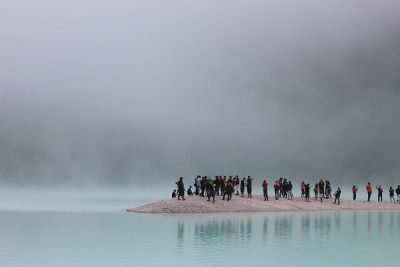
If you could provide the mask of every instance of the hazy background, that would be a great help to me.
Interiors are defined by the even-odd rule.
[[[157,185],[170,182],[180,176],[234,174],[276,178],[281,176],[313,180],[320,175],[342,183],[365,182],[370,179],[400,184],[400,124],[400,2],[387,0],[382,1],[350,0],[255,1],[215,0],[187,1],[168,0],[118,1],[84,0],[54,1],[0,0],[0,186],[23,186],[62,185],[93,186]]]

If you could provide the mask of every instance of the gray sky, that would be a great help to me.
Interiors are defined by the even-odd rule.
[[[400,5],[398,1],[344,0],[326,1],[310,0],[248,1],[221,0],[183,1],[172,0],[114,1],[71,0],[4,1],[0,5],[0,184],[100,184],[124,185],[141,180],[151,184],[161,179],[168,180],[180,176],[230,174],[276,177],[328,177],[341,182],[366,181],[373,176],[397,183],[400,178],[400,125]]]

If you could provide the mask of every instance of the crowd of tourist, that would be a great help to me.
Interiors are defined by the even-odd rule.
[[[193,187],[191,184],[186,191],[182,176],[176,183],[177,188],[172,193],[172,198],[177,198],[179,200],[185,200],[185,195],[190,196],[197,195],[203,197],[207,197],[207,201],[215,202],[216,196],[221,196],[223,200],[230,201],[233,195],[244,197],[252,198],[253,180],[251,176],[244,177],[240,180],[239,176],[215,176],[214,179],[210,177],[198,175],[194,180]],[[281,178],[273,182],[274,196],[276,201],[282,198],[293,200],[293,185],[291,181],[285,178]],[[332,189],[330,181],[326,179],[321,179],[315,185],[313,190],[314,194],[314,200],[322,202],[324,199],[332,199]],[[388,190],[390,202],[400,204],[400,184],[395,190],[391,185]],[[310,184],[303,181],[300,184],[301,198],[310,203]],[[264,179],[261,185],[263,193],[264,201],[269,201],[268,194],[268,188],[269,184],[268,179]],[[334,199],[333,204],[340,204],[341,189],[338,187],[333,195]],[[383,202],[383,186],[379,184],[376,187],[378,195],[378,202]],[[367,201],[370,202],[373,190],[370,182],[366,184]],[[353,185],[352,189],[353,201],[357,200],[358,187]],[[397,196],[395,200],[395,192]]]

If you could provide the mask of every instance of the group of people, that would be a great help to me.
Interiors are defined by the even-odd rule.
[[[189,196],[194,195],[198,195],[202,197],[207,196],[209,202],[212,199],[215,203],[215,196],[222,196],[222,199],[227,201],[231,200],[233,194],[239,195],[244,198],[245,194],[245,190],[247,189],[247,197],[252,198],[252,183],[253,179],[249,176],[240,180],[238,176],[229,176],[229,178],[226,176],[217,176],[213,179],[210,177],[204,176],[202,177],[198,175],[195,179],[193,184],[194,188],[190,185],[186,193]],[[179,177],[181,178],[176,182],[177,190],[172,191],[172,198],[178,197],[178,201],[179,199],[185,200],[185,190],[183,181],[183,177]]]
[[[214,179],[210,177],[198,175],[194,180],[194,188],[190,185],[186,192],[182,176],[176,183],[177,187],[172,193],[172,198],[177,197],[179,201],[180,199],[185,200],[185,191],[188,196],[197,195],[203,197],[207,196],[207,201],[215,202],[215,196],[222,196],[222,200],[230,201],[233,194],[243,197],[245,196],[245,191],[247,191],[247,197],[252,198],[252,183],[253,179],[249,176],[245,177],[241,180],[238,176],[215,176]],[[285,178],[280,178],[274,182],[273,186],[276,200],[280,198],[285,198],[289,200],[293,200],[293,186],[291,181]],[[322,179],[314,185],[314,200],[319,200],[328,199],[332,198],[332,189],[330,181]],[[310,184],[302,181],[300,185],[301,194],[301,198],[304,198],[306,202],[310,202]],[[400,203],[400,184],[395,191],[390,185],[389,192],[390,203]],[[268,201],[268,180],[264,179],[261,185],[263,190],[264,201]],[[341,189],[338,187],[333,195],[334,196],[334,200],[333,204],[340,204]],[[382,185],[377,185],[376,187],[378,194],[378,202],[382,202],[383,198],[383,189]],[[367,183],[366,188],[369,203],[372,193],[372,186],[370,182]],[[358,189],[354,184],[352,188],[353,200],[356,201]],[[395,200],[395,192],[397,196],[397,200]]]
[[[319,199],[322,203],[323,199],[328,199],[332,198],[332,188],[329,180],[325,180],[325,182],[322,178],[320,181],[316,183],[313,190],[314,192],[314,199],[315,201]],[[300,185],[301,194],[301,198],[304,198],[306,202],[310,202],[310,191],[311,187],[309,183],[306,184],[303,180]],[[335,204],[339,205],[340,203],[341,190],[339,186],[334,194],[335,199],[333,204]]]
[[[388,190],[389,194],[390,203],[396,203],[400,204],[400,185],[398,185],[395,191],[391,185]],[[382,185],[377,185],[376,187],[378,194],[378,202],[382,202],[383,200],[383,192],[384,190]],[[367,201],[370,202],[373,190],[370,182],[368,182],[366,186],[367,196],[368,196]],[[353,200],[356,200],[357,196],[358,189],[354,184],[352,188]],[[395,192],[397,196],[397,199],[395,199]]]

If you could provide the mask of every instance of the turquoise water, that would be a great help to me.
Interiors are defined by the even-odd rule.
[[[120,209],[141,204],[147,200],[123,196],[118,198],[109,195],[102,198],[98,195],[83,198],[75,197],[70,206],[65,196],[59,198],[55,196],[49,197],[49,203],[43,207],[38,204],[46,201],[45,195],[35,200],[30,211],[27,201],[15,200],[14,209],[5,209],[4,198],[0,208],[0,266],[199,266],[244,266],[248,264],[255,266],[351,266],[397,266],[396,259],[400,237],[400,212],[384,211],[287,213],[208,214],[164,215],[138,214],[124,212]]]

